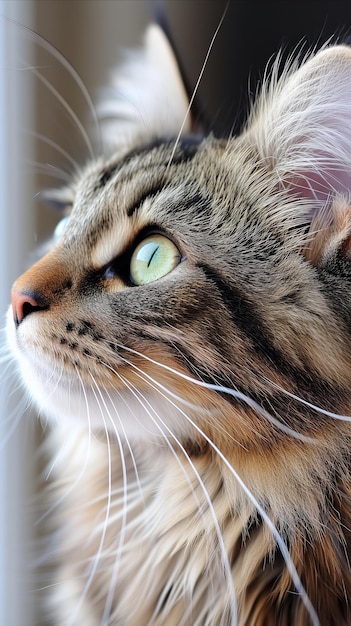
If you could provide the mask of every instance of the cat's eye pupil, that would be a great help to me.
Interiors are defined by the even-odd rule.
[[[159,246],[157,246],[153,251],[148,262],[147,268],[148,267],[150,267],[152,260],[153,259],[155,254],[156,254],[158,249],[159,249]]]
[[[164,276],[169,273],[178,265],[181,260],[181,255],[178,249],[175,245],[167,236],[156,234],[147,237],[139,243],[132,254],[130,266],[130,276],[131,280],[134,285],[143,285],[154,281]]]

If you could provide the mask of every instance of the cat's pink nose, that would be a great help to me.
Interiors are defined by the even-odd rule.
[[[13,315],[16,326],[18,326],[23,320],[26,317],[31,313],[32,313],[43,308],[39,303],[34,294],[29,295],[28,293],[22,292],[12,289],[11,296],[12,307],[13,311]]]

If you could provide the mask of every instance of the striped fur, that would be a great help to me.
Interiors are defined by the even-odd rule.
[[[89,164],[72,182],[72,211],[66,228],[54,249],[16,281],[13,293],[15,313],[20,299],[27,298],[17,329],[9,313],[9,342],[31,396],[51,425],[46,451],[52,458],[44,519],[51,532],[55,565],[50,572],[51,592],[47,600],[49,621],[58,625],[190,626],[351,625],[351,550],[350,427],[351,345],[350,328],[351,50],[341,46],[323,50],[299,67],[293,66],[264,88],[241,137],[224,140],[192,137],[179,76],[171,60],[177,115],[154,130],[163,91],[155,88],[154,119],[142,123],[132,118],[125,127],[119,120],[119,104],[105,107],[110,117],[106,132],[116,151]],[[136,245],[152,233],[163,233],[177,246],[181,260],[173,270],[151,283],[136,286],[130,279],[130,260]],[[171,54],[159,31],[151,30],[149,41]],[[183,118],[186,134],[174,141]],[[133,97],[142,103],[139,84]]]

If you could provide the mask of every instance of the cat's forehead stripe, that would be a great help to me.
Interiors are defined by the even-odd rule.
[[[91,252],[91,260],[92,266],[98,269],[108,264],[117,256],[121,254],[130,241],[130,240],[133,235],[130,224],[127,219],[121,219],[118,224],[118,227],[107,230],[97,242]],[[119,241],[119,246],[115,243]]]
[[[97,180],[95,184],[95,191],[104,187],[119,169],[136,159],[142,159],[144,155],[148,159],[153,151],[160,149],[163,158],[172,165],[177,165],[188,162],[197,154],[199,146],[203,141],[203,136],[188,136],[182,137],[178,140],[173,155],[174,141],[162,139],[158,139],[136,150],[132,151],[125,156],[122,161],[115,162],[106,166],[99,172]]]
[[[128,217],[133,219],[148,197],[154,197],[165,188],[166,184],[153,164],[125,170],[120,163],[115,163],[108,167],[88,174],[81,179],[70,221],[70,226],[65,233],[65,243],[75,244],[78,231],[84,238],[91,251],[94,247],[105,249],[103,240],[111,235],[110,231],[115,225],[118,230],[114,229],[115,245],[124,237],[124,222]],[[104,262],[109,262],[105,258],[107,254],[103,254]],[[101,186],[95,182],[101,180]],[[100,253],[96,253],[96,261]],[[98,260],[96,265],[102,264]]]
[[[155,186],[137,198],[133,203],[118,214],[118,219],[114,220],[109,226],[109,228],[101,231],[101,236],[97,241],[91,253],[91,259],[94,267],[100,268],[109,263],[116,257],[124,252],[131,245],[138,234],[148,224],[149,218],[149,212],[150,204],[155,196],[161,191],[161,187]]]
[[[118,167],[118,164],[113,164],[113,165],[105,167],[101,172],[98,180],[95,186],[94,190],[96,191],[101,188],[105,186],[106,184],[112,177],[116,171]]]
[[[136,214],[137,211],[142,207],[144,203],[147,199],[152,198],[159,194],[164,188],[164,184],[158,183],[156,182],[152,187],[148,189],[139,197],[137,201],[134,201],[128,209],[126,213],[129,218]]]
[[[103,213],[107,219],[96,228],[96,217],[90,221],[95,223],[90,239],[91,245],[91,259],[94,267],[100,268],[109,263],[116,257],[123,253],[133,242],[138,233],[151,222],[155,223],[160,217],[164,218],[163,204],[167,198],[167,206],[178,206],[181,199],[183,207],[189,199],[189,194],[182,176],[175,185],[174,175],[171,187],[164,174],[159,172],[153,164],[141,164],[134,172],[123,171],[123,165],[117,165],[111,166],[111,172],[121,169],[120,176],[116,173],[116,178],[110,187],[105,190],[101,190],[101,200],[103,208]],[[112,177],[106,169],[105,180]],[[192,204],[197,204],[196,199],[192,194]],[[200,205],[205,205],[204,200]],[[99,174],[101,178],[105,174]]]
[[[154,140],[138,149],[131,152],[125,157],[124,162],[126,163],[135,158],[141,158],[145,155],[148,156],[157,149],[161,150],[163,154],[166,152],[165,158],[168,159],[171,155],[172,157],[169,162],[173,165],[184,163],[193,159],[197,153],[200,145],[203,141],[203,136],[190,135],[181,137],[177,140],[175,149],[174,150],[175,142],[176,141],[163,138]]]

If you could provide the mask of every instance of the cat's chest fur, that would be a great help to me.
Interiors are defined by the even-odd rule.
[[[146,448],[137,445],[128,450],[124,445],[123,457],[115,441],[106,456],[106,442],[91,441],[84,432],[78,430],[65,454],[58,461],[52,473],[60,478],[63,501],[60,512],[55,511],[54,522],[63,556],[57,577],[62,581],[53,608],[61,623],[82,623],[93,626],[98,623],[138,625],[143,624],[194,625],[234,623],[238,601],[250,615],[257,594],[247,594],[247,587],[255,581],[257,550],[265,560],[273,547],[272,537],[259,528],[253,507],[244,501],[241,491],[229,479],[227,485],[219,468],[215,468],[209,451],[190,457],[185,449],[183,455],[177,446]],[[256,528],[252,559],[250,564],[250,551],[242,551],[246,534]],[[77,605],[77,591],[70,581],[75,579],[87,582],[86,595]],[[59,433],[67,447],[67,435],[66,428],[56,434],[55,447]],[[106,607],[105,589],[111,589],[110,604]],[[83,475],[81,462],[84,454],[87,465]],[[92,486],[99,495],[91,500]],[[235,577],[235,595],[231,586]],[[232,506],[228,508],[228,493]],[[208,603],[209,587],[211,599]]]

